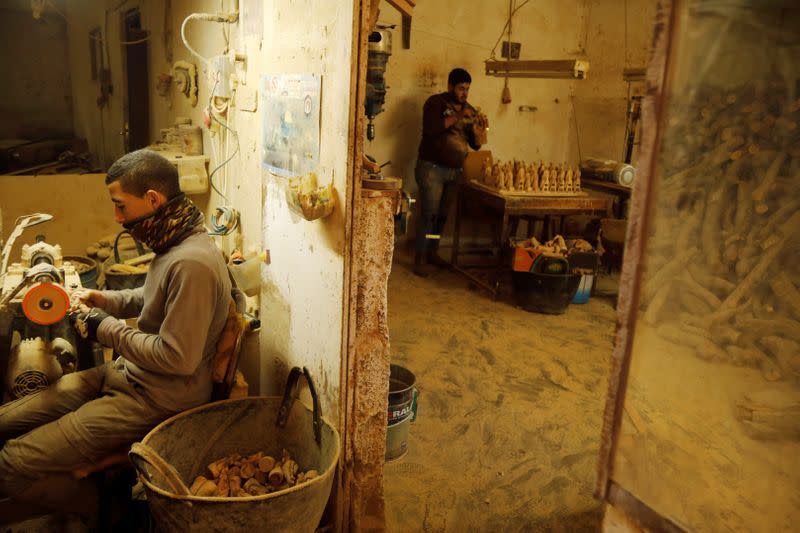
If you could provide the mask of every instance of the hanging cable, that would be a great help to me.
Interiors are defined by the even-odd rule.
[[[572,116],[575,123],[576,138],[578,151],[579,161],[583,160],[581,151],[580,136],[577,116],[574,104],[574,95],[570,95],[570,100],[572,111]]]
[[[502,38],[502,37],[509,25],[514,14],[527,4],[531,0],[525,0],[511,12],[505,24],[502,29],[498,38],[491,50],[489,59],[494,61],[495,57],[495,51]]]
[[[212,114],[211,116],[212,120],[216,122],[221,126],[231,133],[232,133],[236,142],[236,148],[232,154],[225,160],[216,167],[213,170],[209,177],[209,181],[213,189],[224,199],[228,202],[228,198],[214,185],[213,178],[217,171],[232,160],[237,154],[240,148],[237,131],[231,129]]]
[[[213,169],[209,177],[209,183],[213,190],[222,197],[225,201],[229,201],[225,194],[217,188],[213,180],[215,174],[235,157],[239,151],[240,147],[239,140],[237,132],[226,125],[216,117],[212,104],[214,100],[216,88],[220,80],[217,78],[212,89],[209,99],[209,103],[207,107],[207,112],[211,120],[223,127],[228,132],[232,133],[236,142],[236,148],[233,153]]]
[[[121,41],[117,44],[124,45],[133,45],[142,43],[150,40],[151,36],[149,35],[141,39],[134,40],[130,41]],[[104,39],[100,36],[96,36],[90,33],[89,38],[95,40],[104,45]]]
[[[198,53],[188,42],[185,31],[187,24],[190,20],[200,20],[223,23],[235,23],[238,19],[238,12],[225,14],[221,13],[216,14],[212,13],[193,13],[187,16],[183,21],[181,27],[181,35],[182,41],[187,50],[201,62],[204,66],[208,67],[210,63],[209,59],[206,58]]]

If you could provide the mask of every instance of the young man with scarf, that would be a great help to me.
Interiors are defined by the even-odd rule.
[[[202,212],[180,191],[177,170],[164,158],[153,151],[141,150],[124,155],[108,169],[106,183],[114,206],[116,221],[155,252],[143,288],[115,291],[84,290],[79,295],[83,305],[71,316],[80,335],[114,349],[116,359],[105,365],[65,375],[47,389],[0,406],[0,441],[7,439],[0,453],[0,494],[58,509],[65,493],[94,488],[85,479],[77,483],[70,475],[74,469],[97,461],[144,437],[155,425],[172,415],[210,400],[212,388],[212,364],[217,341],[225,325],[231,300],[231,284],[223,257],[206,232]],[[95,512],[93,498],[86,498],[71,510],[89,515]],[[137,329],[117,320],[137,317]]]

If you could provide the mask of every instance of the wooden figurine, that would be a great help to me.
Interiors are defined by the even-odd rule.
[[[531,180],[532,189],[534,192],[538,192],[540,190],[539,185],[539,173],[535,165],[532,169]]]
[[[526,175],[525,170],[523,165],[518,165],[516,169],[514,183],[514,189],[518,191],[526,191]]]
[[[579,167],[577,167],[574,174],[573,184],[573,188],[574,192],[580,192],[581,190],[581,171]]]
[[[495,188],[499,188],[499,177],[500,167],[496,162],[492,167],[491,176],[488,185]]]
[[[565,192],[565,171],[562,164],[559,168],[557,172],[556,190],[559,192]]]
[[[529,164],[524,164],[523,168],[525,175],[525,182],[524,184],[526,193],[532,191],[532,183],[531,185],[532,176]]]
[[[571,166],[569,168],[568,166],[566,173],[565,190],[568,192],[573,192],[573,180],[574,172]]]
[[[492,166],[489,159],[484,159],[482,166],[481,173],[482,180],[481,180],[484,184],[491,185],[492,171]]]
[[[544,168],[541,178],[541,191],[546,192],[550,192],[550,178],[551,174],[549,168]]]

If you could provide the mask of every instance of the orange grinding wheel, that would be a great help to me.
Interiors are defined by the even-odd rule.
[[[42,283],[28,290],[23,299],[22,304],[22,308],[23,312],[28,319],[37,324],[44,325],[50,325],[59,321],[65,317],[70,307],[70,301],[68,295],[60,286],[50,283]]]

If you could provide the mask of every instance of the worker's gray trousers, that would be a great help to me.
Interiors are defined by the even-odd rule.
[[[0,494],[59,510],[63,496],[55,493],[69,490],[70,483],[79,483],[72,476],[72,470],[90,465],[140,439],[156,425],[173,413],[161,408],[144,397],[139,386],[128,382],[121,368],[110,362],[101,366],[66,375],[46,389],[0,406],[0,440],[7,440],[0,451]]]

